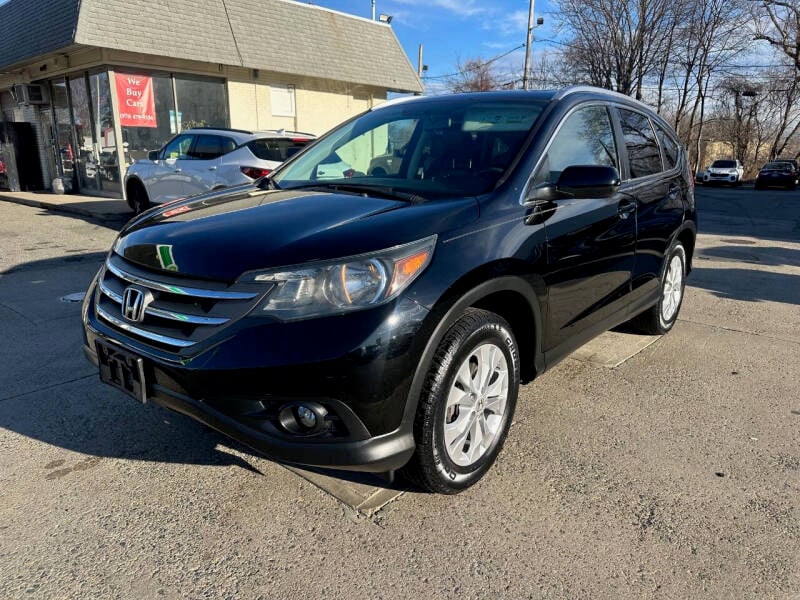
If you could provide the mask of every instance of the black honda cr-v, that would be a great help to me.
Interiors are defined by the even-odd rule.
[[[412,480],[431,490],[453,494],[476,482],[491,467],[509,430],[520,384],[531,380],[595,335],[628,321],[647,333],[666,333],[676,321],[695,244],[696,227],[692,180],[685,154],[669,126],[645,106],[622,95],[580,86],[559,91],[489,93],[417,98],[387,103],[348,121],[314,143],[255,186],[243,186],[161,205],[135,218],[122,230],[83,303],[86,354],[99,368],[101,379],[144,402],[150,400],[192,417],[282,462],[389,473],[402,468]]]

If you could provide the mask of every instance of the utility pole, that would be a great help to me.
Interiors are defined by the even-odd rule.
[[[422,77],[423,71],[423,44],[420,43],[418,49],[418,76],[421,80]]]
[[[530,0],[526,43],[526,52],[524,65],[523,84],[523,89],[528,90],[530,86],[529,76],[530,68],[531,50],[534,10],[534,0]]]

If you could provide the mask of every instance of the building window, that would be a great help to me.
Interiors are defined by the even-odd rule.
[[[293,117],[296,116],[295,86],[291,85],[280,86],[270,85],[270,97],[271,111],[273,116]]]
[[[149,151],[161,149],[174,135],[193,127],[227,127],[229,123],[228,106],[223,80],[176,75],[117,72],[115,76],[117,81],[117,99],[122,128],[123,143],[127,143],[128,162],[134,162],[147,157]]]
[[[194,127],[227,127],[229,122],[227,97],[224,82],[220,80],[195,78],[175,75],[175,82],[178,122],[177,129],[182,131]]]
[[[115,72],[118,109],[121,119],[123,143],[127,143],[127,162],[131,163],[146,157],[149,151],[159,149],[177,132],[177,122],[171,77],[167,75],[129,73]],[[141,102],[142,106],[126,106],[131,102]],[[152,105],[149,98],[143,96],[152,92]]]

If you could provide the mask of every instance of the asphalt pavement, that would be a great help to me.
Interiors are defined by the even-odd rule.
[[[644,339],[615,332],[593,342],[523,389],[509,438],[493,470],[476,486],[453,498],[317,473],[302,475],[259,457],[188,419],[151,405],[143,406],[103,385],[80,351],[80,298],[125,218],[0,201],[0,487],[0,598],[797,598],[800,594],[800,231],[800,193],[742,188],[697,189],[701,234],[679,322],[667,337]]]

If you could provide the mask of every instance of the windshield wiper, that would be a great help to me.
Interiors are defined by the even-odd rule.
[[[415,193],[401,191],[389,186],[382,186],[366,185],[354,183],[316,182],[297,186],[293,186],[288,189],[319,189],[358,194],[368,196],[376,196],[389,199],[394,199],[416,204],[426,201],[426,198]]]

